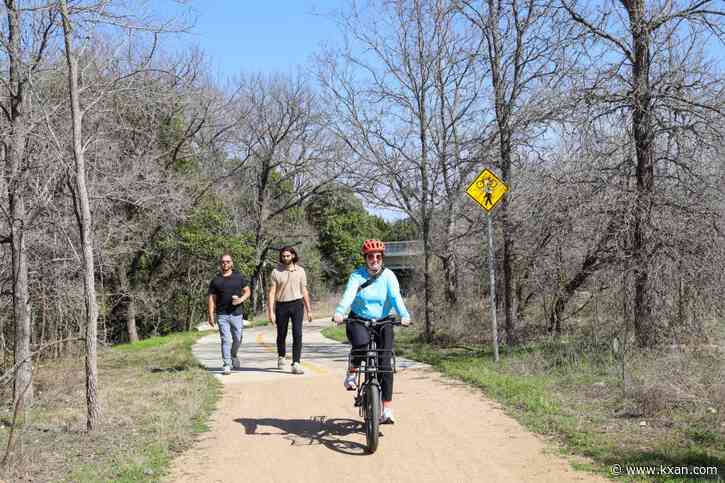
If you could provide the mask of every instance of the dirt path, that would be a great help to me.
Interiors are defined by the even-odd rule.
[[[243,368],[228,376],[219,376],[225,385],[223,397],[213,416],[211,432],[203,433],[195,446],[174,461],[169,480],[175,482],[341,482],[345,481],[446,482],[482,481],[520,482],[606,481],[593,475],[575,471],[538,437],[523,430],[520,425],[475,391],[443,378],[426,366],[399,360],[400,372],[396,375],[394,397],[397,425],[383,426],[379,449],[373,456],[364,453],[365,438],[360,418],[352,403],[352,393],[341,388],[348,349],[344,345],[324,339],[319,332],[325,322],[314,322],[305,328],[303,357],[304,375],[294,375],[276,370],[275,334],[272,328],[245,329],[243,348],[240,352]],[[216,333],[200,339],[193,352],[212,371],[220,373],[219,339]]]

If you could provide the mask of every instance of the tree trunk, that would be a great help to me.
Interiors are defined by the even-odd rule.
[[[9,56],[8,62],[10,91],[10,116],[11,132],[5,148],[8,196],[11,218],[10,222],[11,254],[12,258],[13,308],[15,323],[15,363],[20,365],[15,375],[14,386],[14,397],[19,421],[25,421],[25,410],[33,401],[31,346],[31,313],[27,258],[25,240],[25,231],[26,211],[22,165],[28,133],[28,122],[25,111],[27,103],[25,93],[26,81],[22,79],[21,29],[18,9],[15,0],[7,0],[6,4],[8,23],[7,45]]]
[[[446,189],[446,195],[448,202],[446,220],[445,247],[444,245],[445,255],[440,259],[443,265],[444,271],[446,290],[446,298],[450,306],[456,305],[458,299],[458,267],[455,249],[452,242],[454,235],[456,221],[455,216],[455,202],[452,200],[455,196],[447,186]],[[447,179],[445,166],[443,170]]]
[[[137,333],[136,314],[135,300],[129,278],[127,273],[126,263],[121,263],[117,270],[120,288],[123,294],[123,302],[126,308],[125,316],[126,322],[126,329],[128,337],[128,341],[131,343],[138,342],[139,338]]]
[[[196,317],[196,311],[197,307],[192,298],[193,294],[189,294],[188,298],[190,306],[187,315],[187,322],[185,330],[190,332],[195,325],[194,321]]]
[[[62,16],[66,58],[68,66],[68,82],[71,105],[71,113],[77,196],[77,204],[76,208],[81,241],[84,265],[84,295],[86,322],[85,344],[86,352],[86,389],[87,411],[87,430],[92,431],[98,427],[100,416],[100,406],[98,400],[97,347],[97,331],[98,309],[95,290],[92,221],[89,198],[86,183],[84,150],[82,138],[82,113],[80,105],[78,79],[78,60],[72,48],[72,28],[65,0],[59,1]]]
[[[257,263],[253,273],[250,278],[252,306],[252,312],[256,314],[260,312],[266,305],[265,300],[266,294],[264,291],[264,285],[263,281],[264,273],[264,267],[266,255],[269,249],[269,248],[265,241],[264,246],[257,245],[256,252],[256,257]],[[258,243],[262,244],[261,237]]]
[[[516,339],[514,334],[516,323],[513,310],[513,241],[511,237],[511,231],[508,219],[508,201],[504,200],[502,204],[501,214],[501,218],[503,230],[503,256],[502,265],[504,278],[503,283],[503,296],[505,320],[506,344],[512,347]],[[505,183],[509,181],[510,175],[504,172],[503,177]]]
[[[649,272],[647,250],[647,242],[644,231],[650,220],[651,195],[654,190],[654,129],[652,123],[652,113],[649,72],[650,62],[649,44],[651,35],[644,19],[645,7],[643,0],[630,0],[625,3],[629,12],[630,26],[634,47],[632,68],[633,90],[633,131],[637,161],[636,172],[637,183],[632,242],[635,293],[634,298],[634,328],[639,347],[647,347],[654,344],[655,336],[651,318],[651,307],[648,295],[648,284]]]
[[[430,282],[430,249],[428,241],[428,236],[429,229],[426,222],[424,222],[423,236],[424,248],[424,316],[425,338],[426,342],[430,342],[432,338],[431,316],[432,310],[432,302]]]
[[[579,289],[589,277],[595,271],[598,260],[596,255],[591,255],[584,260],[580,269],[576,274],[565,286],[562,291],[557,295],[552,307],[549,323],[549,327],[556,335],[560,335],[561,331],[561,318],[566,306],[577,289]]]
[[[564,286],[562,290],[558,292],[552,305],[552,309],[549,318],[549,329],[554,330],[557,335],[561,333],[561,317],[567,304],[577,289],[583,285],[589,277],[599,269],[603,263],[607,262],[608,258],[606,253],[608,245],[615,233],[615,226],[618,218],[612,218],[595,246],[589,251],[582,264],[579,270]]]
[[[508,199],[504,197],[497,215],[501,223],[503,238],[503,254],[502,258],[503,280],[503,295],[502,300],[504,308],[504,325],[507,345],[513,346],[515,325],[513,310],[513,241],[511,237],[511,231],[508,212]],[[511,171],[511,152],[512,148],[511,129],[509,124],[508,109],[503,103],[503,94],[501,93],[501,100],[497,102],[496,108],[500,135],[500,165],[503,182],[510,185]]]
[[[259,290],[261,294],[261,306],[260,310],[263,314],[267,307],[266,296],[266,292],[267,294],[269,288],[267,284],[265,275],[264,271],[259,275],[261,275],[259,279],[258,284]]]
[[[511,172],[512,136],[512,129],[510,117],[512,108],[515,101],[514,94],[516,87],[512,91],[510,100],[506,98],[507,82],[503,61],[504,46],[498,23],[502,15],[498,1],[489,2],[489,46],[492,85],[494,89],[496,119],[499,130],[499,161],[503,181],[510,186]],[[508,200],[504,197],[498,216],[501,221],[503,237],[503,257],[502,261],[503,275],[503,299],[505,319],[504,326],[506,337],[506,342],[509,346],[513,345],[515,324],[513,310],[513,270],[512,266],[513,250],[508,217]],[[520,59],[516,58],[517,65]]]
[[[431,230],[430,221],[431,213],[433,202],[432,198],[433,194],[429,192],[428,165],[428,157],[425,106],[423,98],[419,96],[419,121],[421,148],[421,162],[420,167],[422,195],[421,206],[422,231],[424,248],[424,300],[425,338],[428,343],[432,340],[432,334],[433,330],[431,322],[432,317],[432,298],[430,264],[431,258],[430,235]],[[420,93],[423,97],[425,93]]]
[[[646,248],[641,225],[643,221],[641,215],[636,215],[638,219],[635,222],[633,252],[634,257],[633,261],[634,265],[634,282],[635,288],[633,313],[634,311],[634,326],[636,339],[640,347],[651,347],[655,342],[654,326],[652,326],[651,315],[651,308],[648,297],[648,270],[646,265],[647,259],[645,252]]]
[[[143,247],[137,250],[132,259],[127,273],[125,264],[119,267],[118,273],[120,284],[125,293],[125,301],[127,309],[126,314],[126,321],[128,338],[131,343],[139,341],[136,317],[137,314],[135,293],[138,286],[141,282],[139,276],[141,264],[144,255],[157,238],[162,232],[162,225],[157,225],[149,236],[145,241]],[[148,271],[153,274],[158,266],[161,264],[163,259],[159,257],[152,264]]]
[[[136,307],[135,298],[131,292],[129,292],[126,297],[127,308],[126,317],[126,325],[128,337],[130,343],[134,343],[139,341],[139,338],[137,330],[136,315]]]
[[[440,259],[443,264],[446,287],[446,296],[448,303],[452,306],[457,303],[457,295],[458,281],[457,264],[454,252]]]
[[[533,293],[530,293],[524,297],[524,292],[527,286],[530,273],[528,266],[517,282],[515,290],[516,298],[516,320],[521,321],[525,319],[525,313],[529,302],[533,297]]]
[[[187,270],[187,290],[185,296],[186,300],[185,321],[186,321],[181,330],[186,331],[190,331],[193,323],[192,321],[194,316],[194,309],[195,305],[194,300],[194,285],[192,281],[191,272],[191,265]]]
[[[19,421],[25,421],[25,409],[32,404],[34,394],[32,382],[31,338],[31,313],[29,289],[28,271],[23,222],[26,213],[22,195],[11,195],[11,212],[14,220],[11,226],[11,236],[13,276],[13,301],[15,324],[15,364],[20,363],[15,376],[14,389],[14,401],[18,408]]]

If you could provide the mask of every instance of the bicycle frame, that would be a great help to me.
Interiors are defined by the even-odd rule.
[[[379,428],[382,405],[382,389],[377,375],[384,372],[394,373],[396,365],[394,352],[392,348],[386,349],[378,349],[376,342],[376,331],[388,324],[395,325],[401,324],[395,317],[390,316],[380,320],[365,320],[353,318],[347,318],[347,324],[356,323],[362,325],[368,332],[369,340],[366,348],[351,350],[348,360],[348,371],[354,368],[353,359],[362,358],[361,366],[356,372],[357,392],[354,399],[355,406],[359,408],[360,416],[363,417],[368,453],[372,454],[377,450],[380,433]],[[384,352],[390,352],[391,364],[390,368],[382,369],[379,361]]]
[[[378,376],[378,374],[387,373],[396,373],[396,361],[394,349],[378,349],[375,339],[376,332],[386,325],[401,325],[397,318],[390,316],[380,320],[367,320],[352,318],[346,320],[347,323],[357,323],[363,326],[368,330],[369,340],[367,347],[360,349],[351,349],[348,359],[348,370],[353,369],[353,358],[358,358],[362,357],[362,363],[357,370],[357,378],[356,382],[357,390],[355,397],[355,406],[360,408],[360,416],[364,418],[364,396],[369,385],[374,385],[378,391],[382,394],[382,390]],[[383,369],[379,367],[379,360],[386,352],[390,353],[391,359],[391,369]]]

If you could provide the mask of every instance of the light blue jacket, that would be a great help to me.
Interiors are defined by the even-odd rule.
[[[393,308],[401,318],[409,319],[410,317],[400,293],[399,285],[396,275],[389,269],[385,269],[376,280],[358,293],[358,289],[369,277],[366,266],[358,268],[351,274],[341,299],[335,311],[337,315],[345,316],[350,309],[358,316],[369,319],[380,319],[389,315]]]

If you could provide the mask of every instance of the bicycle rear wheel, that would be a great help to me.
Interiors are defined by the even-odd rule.
[[[365,418],[365,424],[367,448],[369,454],[373,454],[376,450],[378,446],[379,436],[380,408],[380,390],[377,384],[369,384],[366,389]]]

